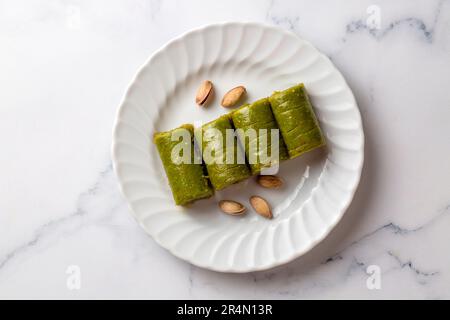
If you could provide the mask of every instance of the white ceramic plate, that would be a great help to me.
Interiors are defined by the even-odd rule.
[[[342,76],[329,59],[307,42],[291,33],[275,27],[253,23],[226,23],[211,25],[191,31],[172,41],[153,54],[134,79],[118,112],[113,135],[113,163],[122,191],[130,205],[134,216],[142,226],[158,243],[178,257],[202,267],[225,272],[246,272],[270,268],[290,261],[308,251],[326,236],[341,218],[351,201],[359,181],[362,167],[364,138],[360,115],[353,94]],[[188,208],[178,207],[174,205],[165,174],[152,138],[153,132],[172,129],[184,123],[192,123],[197,126],[230,111],[220,106],[221,95],[236,85],[246,85],[249,102],[269,95],[275,90],[286,88],[304,82],[309,93],[321,126],[327,139],[327,147],[309,153],[299,158],[281,163],[279,175],[286,181],[282,190],[267,190],[257,186],[253,178],[217,193],[215,197],[200,201]],[[207,108],[197,107],[194,100],[197,87],[206,78],[214,82],[216,96]],[[267,220],[254,213],[247,201],[252,194],[262,195],[272,204],[275,219]],[[238,200],[250,208],[244,217],[226,216],[217,209],[217,201],[225,198]]]

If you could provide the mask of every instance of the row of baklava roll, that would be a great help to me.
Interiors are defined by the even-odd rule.
[[[259,100],[251,104],[246,104],[228,114],[222,116],[196,129],[191,125],[184,125],[171,131],[155,133],[154,140],[160,155],[176,205],[185,205],[199,199],[207,198],[213,195],[215,190],[220,190],[260,173],[265,167],[273,165],[273,162],[263,162],[261,152],[267,152],[258,148],[250,148],[252,143],[259,143],[241,134],[250,128],[256,132],[256,141],[265,140],[270,151],[272,129],[279,129],[279,141],[278,146],[279,160],[291,159],[325,144],[324,138],[311,105],[304,85],[300,84],[285,90],[274,92],[270,97]],[[172,158],[174,148],[181,142],[173,139],[173,135],[180,136],[179,131],[188,132],[190,138],[186,143],[190,143],[191,160],[184,163],[174,162]],[[233,143],[233,150],[217,151],[217,139],[205,139],[204,134],[210,129],[216,129],[211,132],[220,132],[223,140],[220,146],[226,146],[226,130],[243,129],[236,130],[238,143]],[[202,161],[198,159],[204,150],[215,150],[209,154],[213,159]],[[239,161],[239,150],[241,146],[245,151],[245,161]],[[201,151],[194,148],[194,141],[197,137]],[[232,152],[234,161],[230,163],[226,152]],[[260,134],[267,134],[267,137],[261,137]]]

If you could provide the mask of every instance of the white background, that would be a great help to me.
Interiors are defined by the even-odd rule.
[[[265,298],[450,298],[450,0],[305,1],[185,1],[159,0],[33,1],[0,1],[0,298],[199,298]],[[262,21],[292,30],[329,56],[345,76],[357,99],[362,115],[366,137],[366,159],[360,186],[352,204],[341,222],[326,240],[306,255],[287,265],[269,271],[242,275],[222,274],[197,268],[177,259],[155,244],[134,221],[118,188],[111,166],[110,147],[113,122],[116,110],[131,79],[150,54],[172,38],[192,28],[215,21]],[[381,267],[381,290],[368,290],[366,269],[370,264]],[[68,290],[66,269],[72,265],[80,266],[81,286],[79,290]],[[380,10],[380,30],[367,28],[368,8],[376,4]]]

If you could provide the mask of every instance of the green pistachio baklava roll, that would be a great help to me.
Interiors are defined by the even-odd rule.
[[[259,174],[264,169],[279,164],[279,160],[285,160],[289,158],[288,153],[272,111],[268,98],[263,98],[251,104],[244,105],[231,113],[233,123],[242,146],[245,146],[245,152],[252,174]],[[277,137],[272,138],[273,130],[276,130],[278,135],[277,144],[278,142],[278,149],[274,144],[272,147],[272,140]],[[278,151],[278,156],[274,153]]]
[[[245,156],[243,151],[238,144],[230,119],[229,115],[224,115],[215,120],[210,122],[195,130],[195,136],[202,150],[202,155],[208,174],[209,178],[214,189],[219,190],[248,178],[250,175],[250,171],[245,162]]]
[[[283,91],[274,92],[269,98],[272,110],[291,159],[296,157],[308,151],[324,145],[325,141],[317,120],[308,97],[307,91],[302,83]]]
[[[157,133],[154,134],[154,142],[157,148],[165,170],[172,192],[176,205],[186,205],[196,200],[211,197],[214,192],[205,174],[204,167],[199,156],[194,147],[193,135],[194,131],[192,125],[186,124],[170,131]]]

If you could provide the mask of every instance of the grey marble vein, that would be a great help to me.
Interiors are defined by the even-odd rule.
[[[99,187],[106,175],[112,174],[112,165],[111,162],[104,171],[100,172],[99,177],[95,183],[85,191],[80,194],[77,201],[75,211],[63,217],[49,222],[36,229],[35,233],[32,239],[16,247],[2,257],[0,259],[0,271],[17,256],[24,253],[31,248],[39,244],[43,238],[47,236],[49,232],[53,232],[66,223],[70,222],[74,219],[88,214],[88,212],[83,209],[81,202],[87,197],[95,197]]]
[[[420,269],[410,260],[405,261],[405,262],[400,259],[400,257],[393,252],[392,251],[388,251],[388,255],[390,256],[397,262],[401,269],[406,268],[408,268],[413,271],[416,275],[420,277],[419,281],[421,284],[425,284],[427,282],[428,278],[436,275],[439,274],[439,271],[424,271]]]
[[[420,231],[424,229],[437,222],[450,213],[450,205],[448,205],[440,210],[438,214],[431,219],[425,223],[421,225],[411,229],[405,228],[398,225],[392,222],[390,222],[371,231],[356,240],[353,241],[348,245],[340,251],[332,256],[327,258],[322,264],[327,264],[339,260],[343,260],[343,256],[347,250],[356,245],[368,240],[373,237],[379,235],[382,231],[386,231],[391,233],[395,235],[406,235]]]
[[[406,26],[416,31],[423,37],[426,42],[431,43],[433,42],[434,34],[436,25],[437,25],[443,4],[449,0],[440,0],[435,11],[434,17],[431,25],[429,27],[422,19],[414,17],[408,17],[392,21],[384,29],[370,28],[363,19],[353,21],[346,25],[346,34],[352,34],[363,31],[369,33],[374,39],[380,40],[398,28],[402,26]],[[347,42],[347,39],[343,37],[343,42]]]

